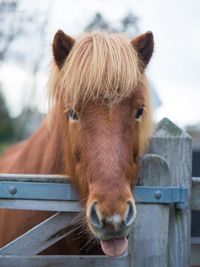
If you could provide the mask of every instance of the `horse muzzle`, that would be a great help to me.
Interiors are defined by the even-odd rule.
[[[127,237],[131,228],[136,217],[136,209],[134,201],[128,201],[126,210],[124,214],[115,213],[112,215],[108,215],[103,217],[99,209],[98,205],[99,204],[95,202],[91,205],[87,214],[87,218],[88,224],[93,234],[100,240],[102,249],[105,254],[109,256],[119,256],[123,255],[126,251],[128,247],[128,242]]]

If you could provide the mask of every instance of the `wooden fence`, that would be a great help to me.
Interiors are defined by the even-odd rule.
[[[62,256],[57,255],[47,256],[38,254],[61,239],[67,236],[67,232],[63,230],[71,223],[74,217],[80,211],[81,207],[78,201],[78,196],[73,187],[66,178],[61,176],[25,175],[10,175],[2,174],[0,177],[0,208],[16,209],[45,210],[58,211],[54,215],[4,247],[0,249],[0,267],[14,266],[27,267],[33,266],[38,267],[51,266],[62,267],[66,266],[73,267],[77,266],[86,267],[94,266],[103,267],[111,266],[128,267],[186,267],[190,266],[190,249],[191,245],[190,230],[190,225],[191,209],[200,210],[200,179],[191,179],[191,159],[192,149],[191,139],[187,134],[167,119],[163,119],[157,126],[151,142],[149,153],[144,156],[141,162],[141,170],[138,181],[139,181],[134,193],[137,205],[137,217],[132,231],[129,236],[129,250],[127,255],[115,258],[104,256]]]

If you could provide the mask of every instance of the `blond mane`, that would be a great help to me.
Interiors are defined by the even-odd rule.
[[[89,100],[95,101],[99,99],[108,101],[114,103],[121,101],[125,97],[129,96],[133,91],[140,79],[140,72],[138,66],[138,57],[136,52],[130,43],[130,42],[123,34],[110,34],[103,32],[94,32],[92,33],[85,33],[77,39],[73,48],[65,62],[61,71],[58,71],[55,65],[53,67],[53,71],[54,75],[51,75],[52,78],[50,82],[49,92],[50,98],[63,99],[66,106],[75,106],[79,104],[84,105]]]

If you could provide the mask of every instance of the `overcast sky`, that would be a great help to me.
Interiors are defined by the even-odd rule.
[[[65,0],[53,1],[49,0],[37,1],[30,1],[23,1],[30,9],[34,2],[42,3],[45,8],[45,4],[51,1],[52,5],[50,12],[50,20],[48,28],[48,61],[50,61],[51,43],[54,33],[60,28],[66,31],[67,34],[75,35],[79,34],[90,19],[99,11],[104,15],[107,20],[117,22],[122,18],[131,10],[134,14],[140,18],[138,25],[142,33],[150,29],[154,33],[155,41],[155,52],[147,71],[152,82],[162,102],[162,106],[156,112],[155,116],[157,121],[166,116],[176,123],[181,126],[188,124],[200,123],[200,38],[200,1],[196,0],[170,0],[166,1],[158,0],[134,0],[130,1],[126,0]],[[31,86],[32,79],[26,68],[25,69],[17,65],[10,61],[1,67],[0,79],[5,83],[4,89],[13,115],[19,114],[23,101],[28,97],[27,88]],[[47,75],[47,71],[39,74],[38,81],[38,96],[36,101],[41,110],[43,104],[42,89],[45,85]],[[47,63],[44,69],[49,68]]]

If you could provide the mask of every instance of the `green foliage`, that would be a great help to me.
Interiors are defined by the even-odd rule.
[[[0,143],[0,155],[9,148],[12,144],[11,143],[7,143],[3,142],[4,143]]]
[[[6,105],[5,100],[0,90],[0,142],[7,142],[12,140],[14,135],[14,128],[12,118],[10,117],[8,109]]]

